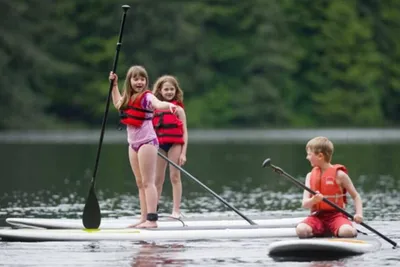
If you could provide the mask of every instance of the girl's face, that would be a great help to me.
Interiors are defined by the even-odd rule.
[[[307,150],[307,154],[306,158],[310,163],[312,167],[319,167],[323,158],[323,154],[321,153],[315,154],[312,150],[308,148]]]
[[[176,89],[173,85],[172,83],[168,82],[164,82],[161,88],[160,92],[162,96],[166,101],[170,101],[174,98],[176,93]]]
[[[131,77],[130,82],[132,87],[136,92],[140,92],[144,90],[146,87],[147,81],[145,77],[139,76],[135,76],[137,77]]]

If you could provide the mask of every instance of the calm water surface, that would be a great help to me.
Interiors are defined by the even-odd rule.
[[[215,266],[360,266],[400,266],[400,250],[394,250],[382,239],[382,250],[356,257],[348,258],[340,261],[299,263],[295,262],[277,263],[267,256],[267,245],[277,239],[255,239],[251,240],[221,240],[190,242],[136,243],[128,242],[76,242],[14,243],[0,242],[0,266]],[[291,184],[288,180],[260,167],[264,158],[271,158],[274,164],[279,166],[296,178],[303,179],[310,167],[305,159],[304,145],[295,144],[233,144],[198,144],[189,146],[188,161],[184,168],[249,217],[253,219],[306,216],[307,212],[299,207],[302,191]],[[7,227],[4,221],[6,217],[80,218],[85,201],[97,149],[96,145],[75,144],[0,144],[1,183],[0,192],[0,227]],[[342,144],[335,147],[334,162],[346,164],[354,183],[364,199],[364,215],[367,223],[396,242],[400,242],[399,197],[400,165],[400,144],[365,144]],[[137,192],[127,159],[127,146],[122,144],[106,144],[103,149],[98,174],[97,192],[104,218],[136,217],[139,213]],[[187,177],[182,177],[184,189],[182,211],[188,217],[240,218],[211,195]],[[169,213],[171,209],[171,194],[170,183],[166,181],[161,208],[162,213]],[[351,202],[347,210],[352,211],[353,207]]]

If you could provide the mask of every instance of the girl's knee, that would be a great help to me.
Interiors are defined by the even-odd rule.
[[[175,185],[181,183],[181,178],[179,174],[180,173],[175,173],[170,175],[171,184]]]
[[[155,183],[157,187],[162,186],[164,183],[165,177],[162,175],[156,175],[155,179]]]
[[[138,181],[137,179],[136,184],[139,190],[140,189],[144,189],[144,185],[142,181]]]
[[[313,236],[312,229],[309,225],[304,223],[301,223],[297,225],[296,229],[296,233],[299,238],[306,238],[311,237]]]
[[[340,237],[356,237],[357,235],[357,231],[353,226],[346,224],[340,227],[337,233],[337,236]]]
[[[158,188],[162,188],[163,186],[163,182],[161,182],[157,181],[155,184],[156,187]]]
[[[149,188],[151,184],[152,183],[150,183],[147,181],[143,181],[142,184],[142,188],[145,189]]]

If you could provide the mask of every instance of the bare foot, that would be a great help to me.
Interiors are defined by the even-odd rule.
[[[147,220],[142,219],[144,220],[141,220],[138,222],[134,224],[128,226],[128,228],[135,228],[139,225],[145,222]]]
[[[147,221],[146,219],[146,221],[136,226],[136,228],[157,228],[158,226],[156,221]]]
[[[171,217],[179,219],[183,216],[182,215],[180,212],[172,212]]]

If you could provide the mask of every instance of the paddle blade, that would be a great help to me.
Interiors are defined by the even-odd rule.
[[[101,213],[99,204],[95,193],[94,186],[91,186],[86,203],[84,208],[82,222],[83,220],[83,224],[86,229],[98,229],[100,225],[101,221]]]

